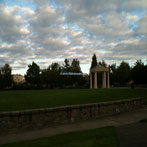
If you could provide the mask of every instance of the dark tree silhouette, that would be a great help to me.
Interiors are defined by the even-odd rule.
[[[70,66],[69,61],[70,60],[66,59],[64,61],[65,64],[63,66],[63,71],[65,72],[69,72],[70,70]]]
[[[26,75],[25,76],[25,80],[29,83],[35,86],[39,87],[40,85],[40,67],[34,62],[31,63],[33,64],[28,65],[28,69]]]
[[[13,81],[11,73],[12,70],[10,66],[8,65],[10,64],[5,64],[2,68],[1,66],[0,73],[0,87],[1,89],[6,88],[11,88]]]
[[[126,62],[122,61],[120,65],[121,66],[118,66],[116,73],[116,79],[118,83],[119,81],[120,85],[126,84],[125,83],[129,82],[129,81],[131,77],[131,70],[129,64]]]
[[[132,72],[132,78],[136,84],[147,84],[147,65],[145,66],[143,62],[141,60],[137,60],[137,63],[136,61],[134,68],[133,66],[132,70],[131,74]]]
[[[78,59],[73,59],[72,64],[71,62],[71,67],[70,71],[73,72],[81,73],[80,63]]]
[[[116,79],[116,75],[117,69],[116,64],[113,64],[109,66],[110,72],[110,83],[111,85],[115,85]]]
[[[97,59],[95,53],[92,58],[91,68],[95,67],[96,65],[97,67]]]

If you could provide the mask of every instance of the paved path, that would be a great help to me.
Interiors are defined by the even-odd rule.
[[[147,105],[139,109],[134,111],[121,114],[109,117],[103,118],[102,118],[95,120],[80,122],[75,123],[71,124],[66,124],[52,127],[44,129],[34,131],[24,132],[20,134],[15,134],[4,136],[0,136],[0,144],[3,144],[13,142],[21,141],[26,140],[30,140],[43,137],[51,136],[64,133],[76,131],[80,130],[84,130],[97,128],[107,126],[115,126],[117,127],[122,125],[135,123],[142,119],[147,118]]]

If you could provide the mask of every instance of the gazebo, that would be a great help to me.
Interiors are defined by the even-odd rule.
[[[101,87],[104,88],[110,88],[110,84],[109,80],[110,82],[109,73],[109,68],[107,68],[101,65],[98,65],[90,69],[90,88],[100,88],[100,86],[101,84],[102,86]],[[101,73],[101,76],[102,80],[100,81],[98,81],[98,75],[100,75]]]

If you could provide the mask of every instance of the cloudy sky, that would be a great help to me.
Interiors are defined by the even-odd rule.
[[[88,73],[93,53],[96,53],[98,61],[104,59],[108,64],[119,63],[123,60],[133,64],[138,59],[143,59],[146,63],[147,55],[147,0],[0,0],[0,66],[3,66],[6,62],[10,64],[13,70],[13,73],[18,73],[25,74],[27,67],[27,65],[34,61],[43,69],[53,62],[57,62],[63,64],[64,59],[67,58],[71,60],[74,58],[78,58],[80,60],[82,71]]]

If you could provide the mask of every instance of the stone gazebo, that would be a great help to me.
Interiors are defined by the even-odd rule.
[[[104,88],[110,88],[110,84],[109,80],[110,82],[109,73],[109,68],[107,68],[101,65],[98,65],[90,69],[90,88],[100,88],[100,86],[101,85],[102,85],[101,87]],[[98,80],[98,76],[100,76],[99,78],[101,77],[102,78],[99,82]]]

